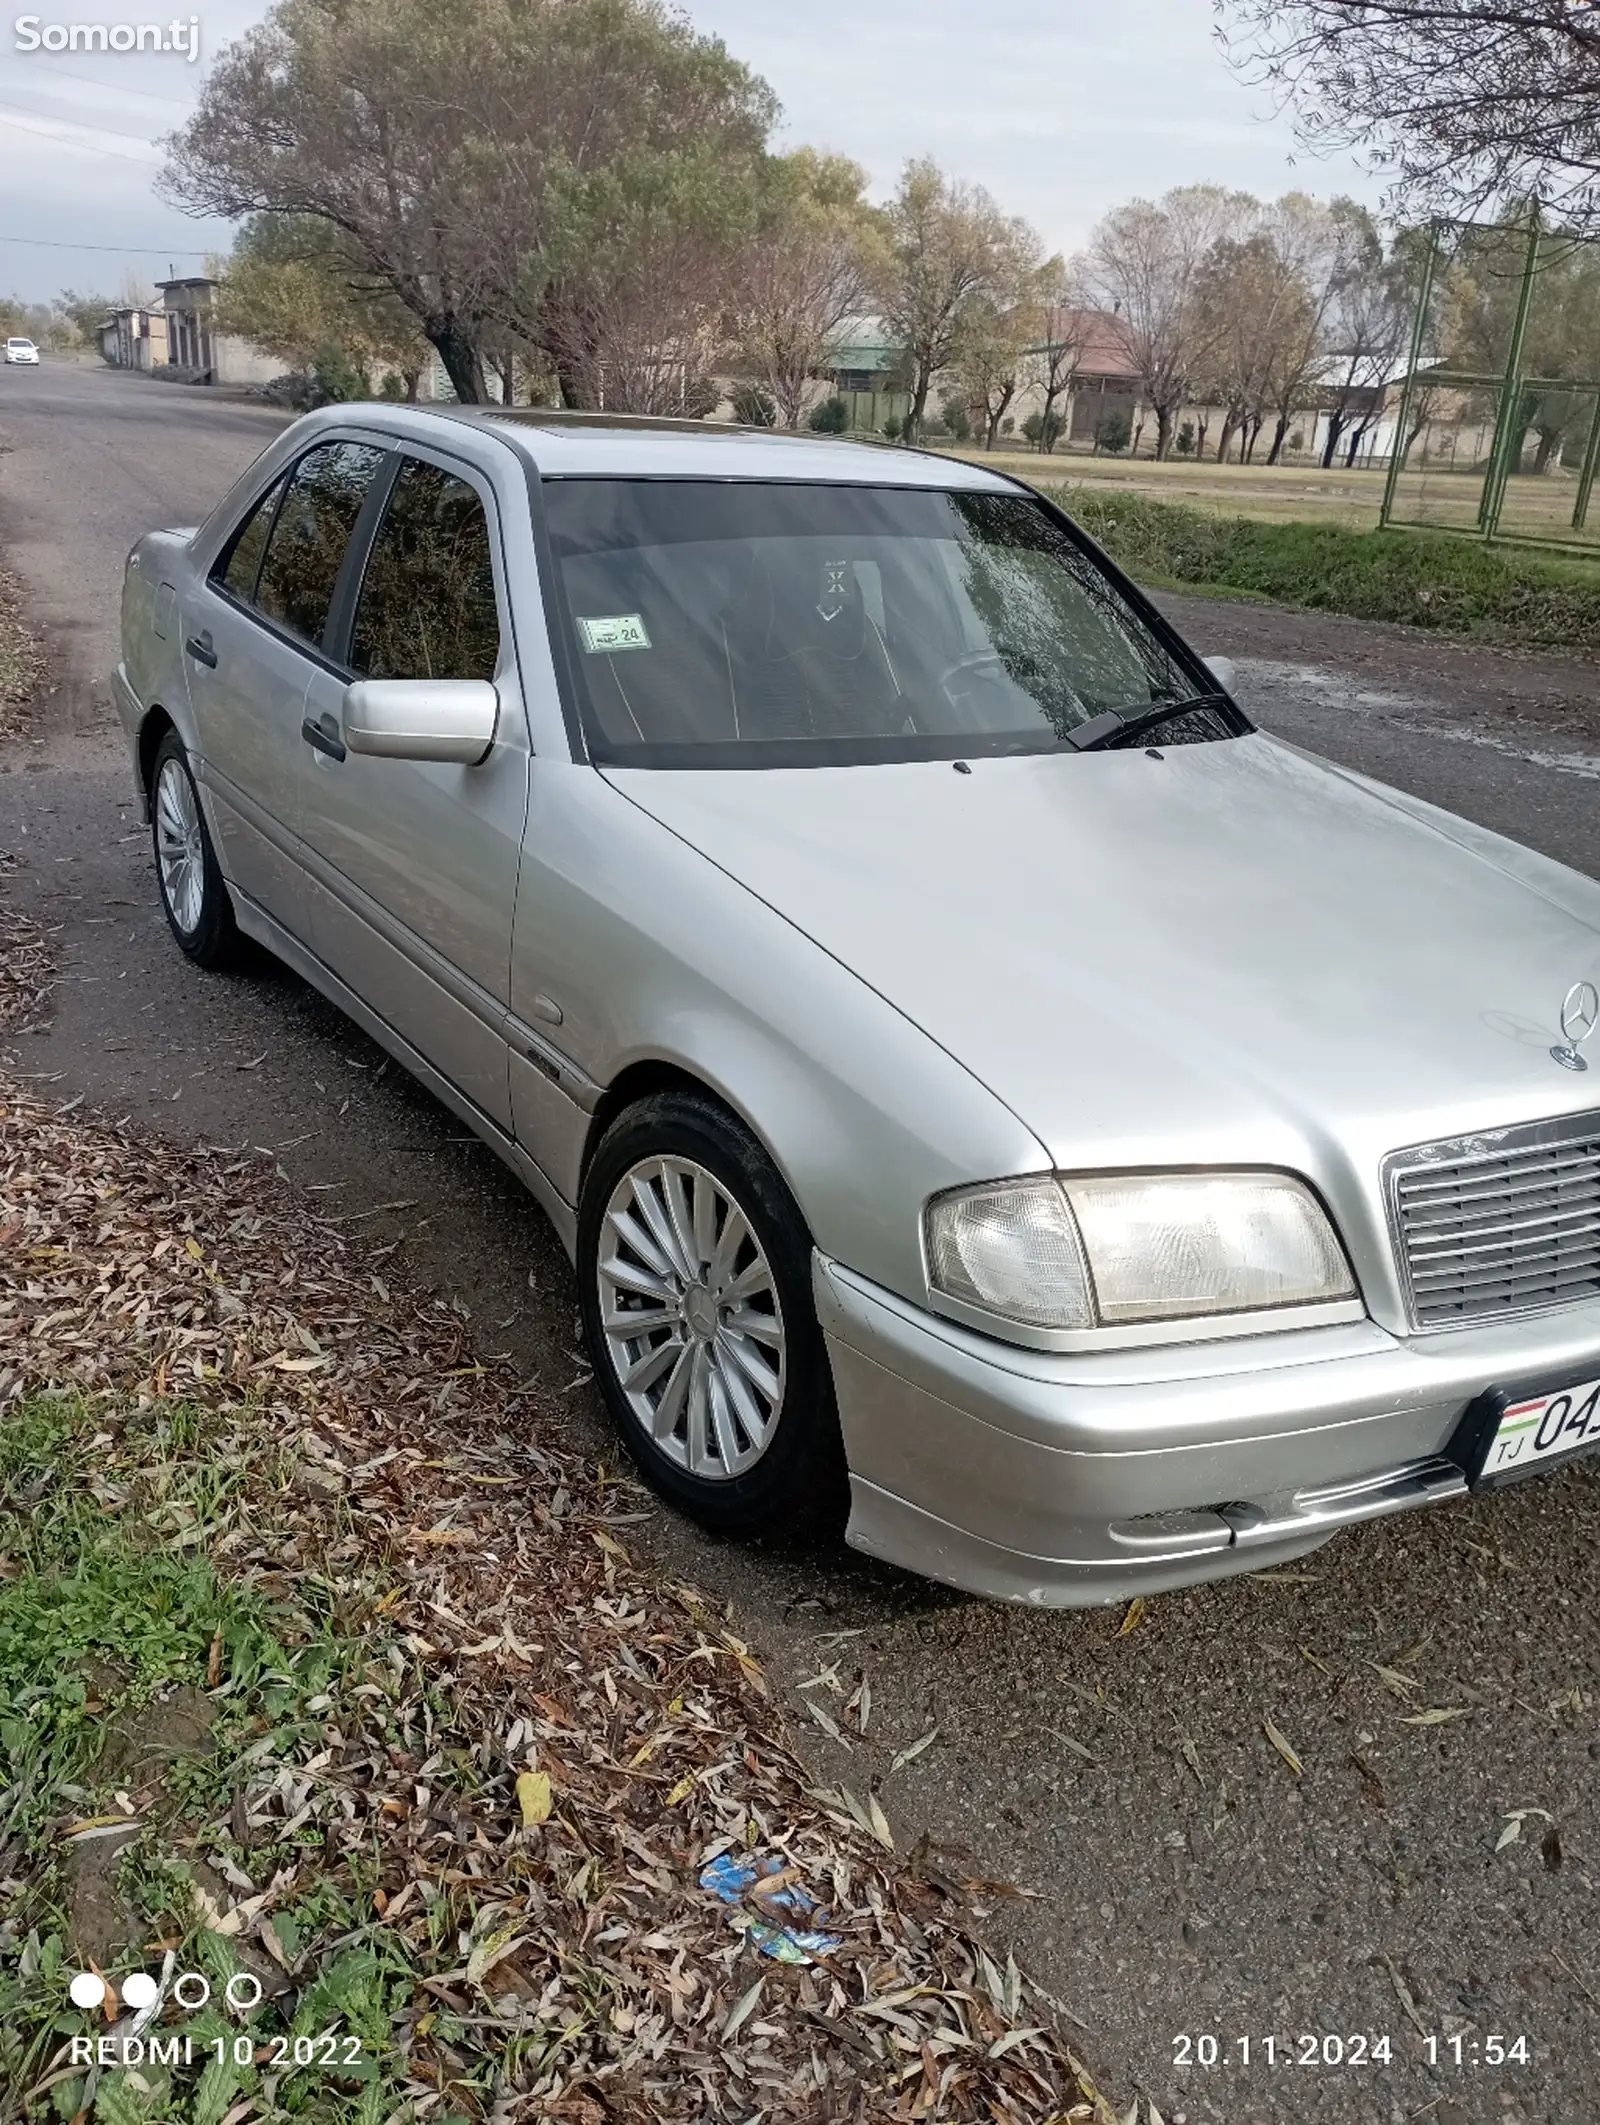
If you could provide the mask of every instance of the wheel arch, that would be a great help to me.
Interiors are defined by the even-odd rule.
[[[144,792],[147,815],[152,801],[156,757],[168,732],[176,732],[179,726],[161,703],[152,703],[139,726],[137,741],[137,758],[139,781]]]
[[[608,1128],[621,1114],[651,1095],[673,1091],[694,1095],[721,1109],[760,1144],[793,1198],[794,1186],[774,1148],[752,1118],[725,1090],[685,1065],[660,1057],[645,1057],[630,1062],[613,1078],[591,1116],[583,1147],[579,1175],[580,1190],[587,1177],[597,1149]]]

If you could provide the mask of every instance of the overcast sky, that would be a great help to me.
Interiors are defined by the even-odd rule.
[[[954,174],[986,184],[1008,210],[1028,216],[1052,250],[1073,251],[1108,207],[1182,183],[1209,180],[1267,195],[1297,187],[1325,195],[1347,190],[1377,203],[1382,186],[1345,158],[1320,163],[1298,153],[1289,123],[1227,70],[1212,41],[1209,0],[872,0],[872,9],[799,9],[789,0],[689,0],[688,13],[767,78],[785,107],[780,145],[807,143],[850,154],[869,169],[874,197],[886,197],[905,158],[928,152]],[[116,0],[13,0],[0,17],[0,291],[39,300],[67,286],[115,294],[129,271],[146,278],[201,270],[204,253],[228,248],[226,224],[193,222],[154,195],[160,136],[184,120],[211,56],[267,10],[260,0],[224,0],[200,7],[200,63],[176,54],[54,53],[19,49],[15,22],[35,11],[38,24],[167,20],[163,7]]]

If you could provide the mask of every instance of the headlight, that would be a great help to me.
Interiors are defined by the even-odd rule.
[[[933,1284],[947,1296],[1026,1326],[1060,1330],[1246,1313],[1352,1299],[1357,1295],[1346,1258],[1324,1212],[1305,1184],[1287,1175],[1240,1173],[1037,1178],[988,1186],[937,1199],[927,1209],[928,1256]]]
[[[1095,1317],[1075,1221],[1056,1180],[1046,1177],[978,1188],[934,1200],[927,1212],[928,1255],[933,1284],[952,1298],[1029,1326],[1056,1329],[1094,1326]]]

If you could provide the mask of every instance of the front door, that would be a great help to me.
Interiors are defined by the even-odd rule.
[[[506,1038],[511,930],[528,793],[529,746],[509,630],[493,496],[476,475],[444,458],[408,453],[402,457],[367,557],[337,662],[351,676],[396,679],[493,679],[502,703],[495,741],[484,762],[468,767],[336,753],[307,744],[305,819],[313,949],[334,973],[476,1106],[504,1129],[511,1127]],[[304,710],[309,723],[337,733],[345,679],[321,671],[312,680]]]
[[[297,935],[305,934],[304,896],[296,850],[301,823],[306,751],[301,736],[305,697],[331,615],[339,572],[368,487],[385,454],[381,447],[332,441],[313,448],[254,505],[225,544],[204,585],[184,598],[181,616],[185,670],[200,752],[195,766],[207,794],[222,868],[238,889]]]

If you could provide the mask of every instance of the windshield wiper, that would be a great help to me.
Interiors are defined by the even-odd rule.
[[[1219,692],[1210,692],[1156,705],[1138,715],[1127,715],[1114,711],[1106,711],[1066,734],[1065,743],[1080,751],[1104,749],[1120,740],[1131,739],[1188,713],[1209,708],[1232,709],[1228,697]]]

